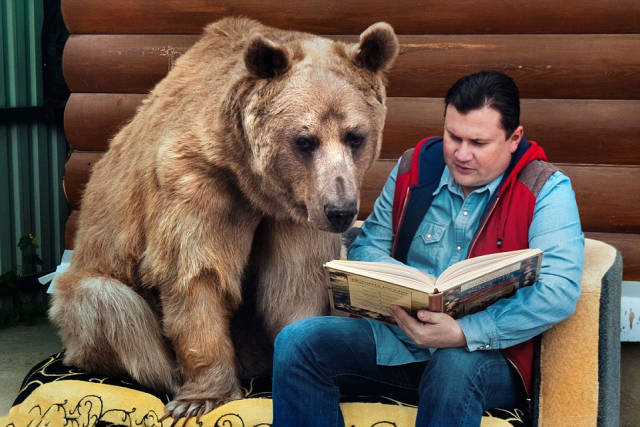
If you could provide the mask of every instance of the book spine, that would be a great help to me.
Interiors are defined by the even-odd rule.
[[[438,312],[442,312],[444,308],[443,306],[444,302],[444,294],[440,292],[437,292],[439,293],[429,295],[429,302],[428,309],[429,311]]]

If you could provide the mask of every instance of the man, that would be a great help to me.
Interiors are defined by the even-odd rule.
[[[583,267],[584,243],[575,198],[568,178],[547,162],[544,152],[535,142],[526,140],[519,119],[519,93],[512,79],[501,73],[489,71],[473,74],[458,80],[445,96],[444,137],[423,140],[416,148],[405,153],[391,173],[369,217],[347,253],[350,259],[408,264],[436,276],[448,266],[466,257],[536,246],[544,251],[539,281],[477,313],[455,319],[446,314],[421,310],[415,319],[398,306],[389,307],[398,327],[366,319],[330,317],[304,319],[283,329],[275,342],[273,384],[274,426],[344,426],[338,403],[340,394],[390,394],[400,397],[419,396],[416,426],[480,425],[483,409],[520,406],[530,391],[533,350],[531,339],[572,314],[580,292],[579,282]]]

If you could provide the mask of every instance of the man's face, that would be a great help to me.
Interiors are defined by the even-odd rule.
[[[519,126],[508,138],[501,124],[501,114],[496,110],[487,106],[461,114],[455,107],[448,105],[446,109],[444,128],[444,159],[456,182],[461,186],[465,196],[474,190],[487,184],[502,174],[509,165],[512,153],[516,150],[523,133],[523,127]]]

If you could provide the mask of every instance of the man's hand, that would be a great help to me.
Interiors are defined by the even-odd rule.
[[[389,309],[393,319],[398,325],[419,347],[426,348],[441,348],[466,346],[466,338],[458,322],[448,314],[423,310],[418,311],[418,320],[411,316],[402,308],[393,304]]]

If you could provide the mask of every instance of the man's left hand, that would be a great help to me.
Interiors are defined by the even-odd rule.
[[[466,338],[458,322],[448,314],[423,310],[418,311],[418,320],[410,315],[402,308],[393,304],[389,309],[393,319],[398,325],[419,347],[426,348],[441,348],[466,346]]]

